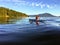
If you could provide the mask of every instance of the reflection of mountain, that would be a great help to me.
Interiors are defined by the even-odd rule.
[[[45,13],[41,14],[37,14],[41,17],[56,17],[53,15],[48,13]],[[28,16],[34,17],[37,15],[30,15]]]
[[[16,19],[18,18],[13,19],[8,17],[0,17],[0,24],[15,24],[16,22],[17,21],[22,19],[23,18]]]
[[[0,17],[8,17],[13,18],[18,17],[16,18],[21,17],[26,17],[27,15],[23,13],[12,10],[7,8],[1,7],[0,8]]]

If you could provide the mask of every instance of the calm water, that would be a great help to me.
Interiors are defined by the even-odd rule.
[[[26,24],[30,24],[29,19],[35,19],[35,17],[26,17],[28,18],[24,18],[16,19],[17,18],[13,19],[7,19],[9,18],[2,19],[4,18],[0,19],[1,21],[0,20],[0,25],[3,24],[3,25],[6,24],[22,24],[20,25]],[[60,18],[58,17],[41,17],[40,20],[45,20],[45,24],[58,25],[60,24]],[[41,22],[38,24],[43,24]],[[35,22],[31,23],[34,24],[35,24]]]
[[[35,19],[35,17],[27,17],[27,18],[24,18],[24,19],[22,18],[22,19],[20,18],[20,19],[10,19],[8,20],[7,18],[6,21],[4,20],[3,21],[0,21],[0,31],[1,33],[9,33],[9,32],[21,32],[19,30],[30,30],[31,29],[32,30],[32,29],[37,29],[43,26],[44,27],[48,26],[48,27],[58,27],[58,28],[60,27],[60,18],[59,17],[41,17],[40,20],[45,20],[44,23],[41,22],[38,22],[38,25],[36,24],[36,22],[31,23],[29,22],[29,19]],[[36,26],[37,26],[37,27]],[[45,29],[44,30],[45,30]]]
[[[39,25],[36,25],[36,22],[31,23],[30,24],[29,19],[35,19],[35,17],[28,17],[26,18],[22,19],[24,18],[20,19],[22,18],[18,19],[5,19],[4,21],[4,18],[1,22],[0,20],[0,42],[14,42],[21,41],[21,42],[25,41],[29,39],[29,37],[33,37],[39,35],[44,34],[44,32],[54,30],[60,30],[60,18],[58,17],[42,17],[39,19],[44,20],[46,21],[44,23],[40,22],[39,21]]]
[[[60,26],[60,18],[58,17],[41,17],[40,20],[45,20],[45,22],[43,23],[41,22],[40,21],[39,25],[43,25],[44,23],[49,25],[51,25]],[[29,19],[35,19],[35,17],[30,17],[20,20],[16,21],[16,24],[30,24]],[[36,22],[33,22],[32,25],[34,24],[35,26]]]
[[[40,20],[45,20],[45,22],[43,23],[41,22],[40,21],[39,25],[43,25],[44,23],[46,24],[58,26],[60,26],[60,18],[58,17],[41,17]],[[29,19],[35,19],[35,17],[30,17],[20,20],[17,21],[16,24],[30,24]],[[32,25],[34,24],[35,25],[37,23],[33,22]]]

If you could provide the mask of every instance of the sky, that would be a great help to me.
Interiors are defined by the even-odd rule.
[[[32,15],[45,13],[50,13],[56,16],[60,16],[60,0],[0,0],[0,7],[4,7],[8,8],[21,12],[25,13],[29,15]]]

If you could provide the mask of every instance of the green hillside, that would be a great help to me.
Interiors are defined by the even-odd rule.
[[[0,17],[4,17],[15,18],[26,17],[28,16],[24,13],[20,12],[18,12],[16,11],[8,8],[0,7]]]

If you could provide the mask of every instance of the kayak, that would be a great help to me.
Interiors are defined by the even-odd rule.
[[[33,19],[29,19],[29,21],[36,22],[36,21],[39,22],[44,22],[46,20],[39,20]]]

